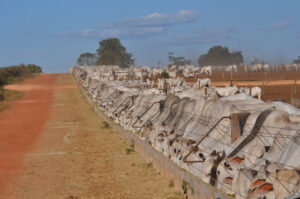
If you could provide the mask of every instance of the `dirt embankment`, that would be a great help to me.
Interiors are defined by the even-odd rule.
[[[55,84],[52,88],[54,88],[54,101],[51,107],[51,113],[48,119],[45,127],[41,132],[39,137],[33,145],[30,151],[26,153],[22,171],[9,186],[9,197],[5,197],[0,193],[0,198],[4,198],[17,199],[21,198],[40,199],[103,199],[117,198],[120,199],[155,199],[181,199],[180,194],[172,186],[172,182],[165,179],[153,168],[151,163],[147,162],[136,152],[128,154],[125,151],[129,146],[121,137],[118,133],[113,131],[109,128],[103,128],[103,122],[94,112],[91,106],[88,104],[78,88],[74,78],[69,74],[64,74],[59,76]],[[34,104],[36,100],[24,98],[22,105]],[[27,86],[22,86],[23,91],[27,90]],[[33,88],[39,87],[34,84]],[[19,133],[24,133],[21,129]]]

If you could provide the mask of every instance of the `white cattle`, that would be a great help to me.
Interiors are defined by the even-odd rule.
[[[256,97],[259,99],[261,99],[262,89],[259,87],[254,87],[250,88],[244,87],[246,88],[242,87],[239,89],[240,94],[241,93],[245,93],[250,96],[255,98]]]
[[[157,87],[159,90],[166,91],[167,87],[168,87],[166,79],[162,78],[164,79],[158,79],[158,87]]]
[[[178,77],[177,76],[176,72],[172,71],[170,71],[169,73],[168,71],[169,77],[174,78]]]
[[[82,87],[87,94],[98,106],[106,114],[126,129],[134,133],[139,133],[140,137],[147,145],[149,144],[180,167],[227,194],[233,195],[237,198],[294,199],[299,197],[300,189],[300,146],[300,110],[281,102],[265,102],[249,96],[259,96],[259,89],[241,89],[241,93],[234,95],[238,90],[237,86],[221,88],[210,87],[206,89],[188,89],[186,83],[179,79],[158,79],[158,89],[140,89],[146,82],[129,80],[109,81],[102,75],[108,71],[120,71],[120,69],[110,66],[104,67],[73,67],[72,72],[83,83]],[[210,80],[198,80],[194,87],[199,88],[210,86]],[[146,68],[138,68],[132,67],[129,71],[140,72],[149,70]],[[216,95],[203,96],[203,90],[208,91],[213,90]],[[169,90],[168,95],[161,92]],[[149,78],[145,84],[151,84]],[[193,74],[193,67],[188,67],[191,71]],[[92,78],[98,76],[100,71],[100,78]],[[168,83],[172,86],[168,89]]]
[[[226,66],[225,69],[226,72],[232,72],[230,71],[234,72],[237,72],[237,65],[228,65],[230,66]]]
[[[173,87],[178,86],[182,86],[182,85],[184,82],[185,81],[181,78],[169,78],[171,79],[167,79],[167,81],[169,85],[169,86]]]
[[[254,64],[253,66],[249,66],[249,70],[251,71],[258,72],[268,71],[269,69],[269,65],[267,64],[257,63],[259,64]]]
[[[201,89],[205,87],[211,87],[211,80],[209,78],[206,78],[202,79],[198,79],[194,85],[193,88],[196,89]]]
[[[201,69],[201,74],[208,75],[206,76],[211,76],[212,74],[212,67],[210,66],[203,66]]]
[[[237,88],[239,87],[234,86],[230,87],[232,86],[228,86],[223,88],[217,87],[215,89],[216,94],[217,94],[221,97],[225,97],[233,95],[237,93],[239,89]]]
[[[150,75],[151,77],[155,77],[160,76],[160,74],[164,71],[162,69],[158,69],[154,68],[153,70],[152,68]]]

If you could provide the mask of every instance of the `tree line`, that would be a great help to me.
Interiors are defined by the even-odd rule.
[[[80,54],[79,58],[77,60],[77,65],[84,65],[88,66],[95,65],[118,65],[121,67],[128,67],[134,64],[134,59],[132,54],[127,52],[125,47],[123,46],[118,38],[109,38],[99,42],[99,47],[94,54],[88,52]],[[217,45],[210,48],[207,53],[200,55],[197,61],[199,66],[217,66],[240,65],[244,63],[242,51],[230,51],[228,47],[224,46]],[[172,52],[168,52],[168,58],[170,65],[175,65],[182,66],[189,65],[193,62],[182,56],[177,56]],[[300,55],[297,59],[293,60],[293,63],[300,64]],[[251,62],[252,64],[255,60]]]
[[[118,38],[109,38],[103,40],[99,42],[99,47],[95,53],[86,52],[81,54],[80,55],[77,60],[77,65],[84,65],[88,66],[95,65],[118,65],[121,67],[128,67],[134,63],[134,59],[132,54],[127,52],[125,47],[122,44]],[[198,58],[198,62],[199,66],[212,65],[210,66],[231,65],[235,64],[240,66],[244,61],[243,56],[241,51],[232,51],[231,53],[227,47],[219,46],[215,46],[210,48],[207,53],[202,55]],[[180,66],[189,65],[193,62],[182,56],[175,56],[173,52],[168,52],[168,58],[171,65],[176,65]]]

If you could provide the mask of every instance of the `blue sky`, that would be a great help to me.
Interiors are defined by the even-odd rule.
[[[195,61],[200,54],[206,53],[209,48],[214,45],[226,45],[232,50],[241,50],[247,62],[251,61],[254,56],[274,64],[289,63],[300,54],[300,0],[276,0],[153,0],[149,1],[143,0],[20,0],[0,0],[0,66],[4,66],[22,63],[34,63],[42,66],[45,72],[66,72],[70,66],[74,65],[79,54],[85,52],[95,52],[99,45],[98,41],[112,36],[119,37],[127,50],[133,54],[137,64],[155,66],[158,60],[163,64],[168,64],[167,56],[170,51],[179,56],[184,56]]]

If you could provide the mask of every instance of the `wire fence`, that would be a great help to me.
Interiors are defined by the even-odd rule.
[[[218,117],[210,114],[200,114],[197,110],[189,111],[177,108],[178,102],[171,105],[166,103],[164,107],[160,109],[156,106],[151,107],[151,100],[141,100],[141,104],[134,104],[133,102],[131,107],[124,107],[121,111],[126,111],[134,107],[134,110],[132,110],[131,115],[137,116],[137,113],[145,113],[143,121],[145,123],[150,122],[167,126],[172,122],[173,125],[165,135],[158,138],[153,144],[155,148],[162,152],[166,150],[161,143],[164,139],[168,139],[171,131],[179,133],[178,136],[187,139],[202,139],[205,133],[215,125],[218,120],[223,116],[219,113]],[[264,125],[259,126],[257,134],[253,140],[258,143],[257,146],[277,147],[279,153],[283,151],[290,145],[294,138],[300,136],[300,129],[283,126],[276,127],[262,124]],[[213,151],[220,150],[220,144],[225,147],[222,149],[231,152],[236,149],[237,145],[227,141],[231,140],[231,126],[230,119],[228,119],[215,126],[212,132],[205,137],[203,142],[199,146],[200,151],[208,157],[205,158],[211,158],[210,155]],[[258,160],[263,160],[276,165],[280,165],[280,168],[285,168],[299,170],[299,167],[267,158],[263,155],[259,155],[249,152],[247,145],[246,145],[237,152],[235,156],[250,157],[254,157]],[[199,163],[186,163],[186,167],[191,167],[202,175],[208,177],[213,182],[222,188],[233,192],[243,198],[249,197],[233,189],[232,185],[222,182],[217,178],[212,178],[208,173],[204,173],[202,168],[198,166]],[[254,170],[267,178],[272,177],[276,179],[287,192],[292,193],[284,184],[285,183],[296,185],[295,183],[285,179],[280,178],[273,174],[267,174],[257,169],[242,165],[241,168],[246,169]],[[243,127],[243,135],[235,142],[240,142],[253,132],[253,129],[256,124],[246,123]],[[106,99],[115,101],[112,111],[123,106],[127,100],[126,95],[119,98],[117,96],[113,96],[114,100],[109,97]],[[193,149],[179,142],[175,145],[182,151],[186,153]],[[171,154],[171,159],[178,159],[180,166],[184,164],[182,160],[183,153],[180,160],[179,160],[176,154]],[[193,152],[190,158],[194,160],[201,160],[203,157],[198,156]],[[255,178],[251,177],[245,175],[249,180],[249,186],[254,183]],[[151,133],[155,133],[156,129],[154,128]],[[239,172],[245,172],[240,169]],[[156,110],[157,114],[153,114]],[[147,115],[148,112],[152,114]]]

